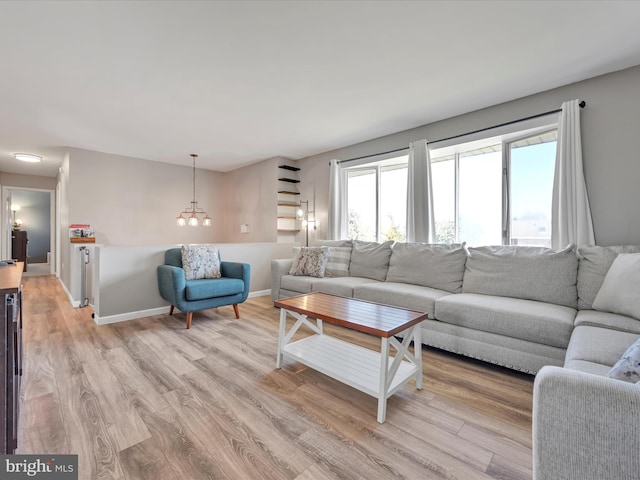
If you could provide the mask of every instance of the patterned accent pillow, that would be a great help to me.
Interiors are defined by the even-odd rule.
[[[311,276],[320,278],[324,277],[329,255],[329,247],[302,247],[299,251],[295,252],[292,266],[289,272],[289,274],[297,276]]]
[[[325,272],[325,277],[344,277],[349,276],[349,267],[351,256],[352,248],[351,246],[345,247],[333,247],[329,247],[329,254]]]
[[[607,377],[632,383],[638,383],[640,380],[640,338],[627,349],[620,359],[607,374],[606,377]]]
[[[190,280],[208,278],[221,278],[219,251],[216,245],[205,244],[203,245],[182,245],[181,252],[183,268],[185,272],[185,279]]]

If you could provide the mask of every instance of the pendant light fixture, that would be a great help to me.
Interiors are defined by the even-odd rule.
[[[212,221],[208,214],[199,206],[196,200],[195,185],[195,161],[198,155],[196,154],[189,155],[193,158],[193,198],[190,206],[181,212],[177,218],[177,226],[184,226],[187,224],[194,227],[198,226],[200,221],[198,215],[204,215],[202,222],[202,226],[211,226]]]

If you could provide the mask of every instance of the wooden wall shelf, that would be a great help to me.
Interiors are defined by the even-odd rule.
[[[296,171],[294,172],[300,171],[300,168],[288,165],[279,165],[278,169],[279,168],[291,171]]]

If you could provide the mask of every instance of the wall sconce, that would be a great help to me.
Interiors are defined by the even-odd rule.
[[[297,211],[297,218],[302,221],[302,226],[305,230],[305,246],[309,246],[309,225],[312,224],[313,230],[317,230],[317,222],[315,218],[315,212],[309,210],[309,201],[301,200],[299,208]],[[302,204],[305,205],[303,210]]]

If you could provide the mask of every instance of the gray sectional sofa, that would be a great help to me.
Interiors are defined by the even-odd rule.
[[[534,384],[533,440],[534,480],[591,479],[640,479],[640,385],[605,377],[628,347],[640,338],[640,320],[630,316],[593,309],[593,303],[611,266],[619,253],[640,253],[638,246],[616,247],[587,246],[556,251],[544,248],[506,246],[467,248],[463,245],[437,245],[340,241],[320,243],[328,249],[327,274],[322,278],[291,274],[294,259],[272,260],[272,299],[318,291],[358,298],[427,312],[430,318],[422,323],[424,344],[537,375]]]
[[[578,258],[571,247],[559,252],[537,247],[508,247],[504,246],[468,248],[462,245],[354,242],[323,242],[331,250],[350,251],[349,269],[340,276],[327,275],[322,278],[289,274],[294,259],[272,261],[272,299],[318,291],[362,299],[427,312],[430,318],[423,323],[423,343],[432,346],[534,374],[545,365],[562,365],[577,312],[578,301],[577,284]]]

